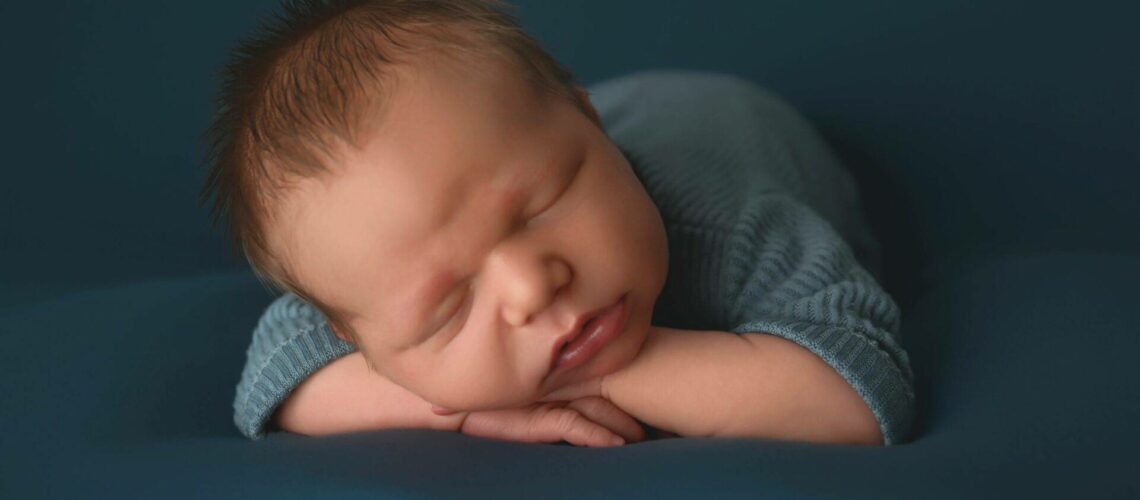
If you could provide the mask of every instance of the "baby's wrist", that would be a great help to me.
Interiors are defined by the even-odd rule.
[[[609,374],[601,376],[598,381],[598,395],[604,399],[613,403],[613,401],[607,382],[613,375],[622,371],[623,368]]]
[[[449,430],[453,430],[455,432],[462,432],[465,424],[471,412],[460,412],[454,415],[456,419],[453,424],[453,427]]]
[[[433,404],[430,407],[431,416],[428,416],[428,428],[435,430],[451,431],[460,432],[470,412],[462,411],[463,412],[444,409]]]

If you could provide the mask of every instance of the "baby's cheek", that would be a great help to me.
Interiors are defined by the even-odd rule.
[[[518,407],[533,401],[533,389],[504,370],[496,370],[482,366],[478,369],[451,372],[448,377],[444,377],[437,381],[441,401],[449,401],[449,408],[462,409],[466,411],[475,411]]]

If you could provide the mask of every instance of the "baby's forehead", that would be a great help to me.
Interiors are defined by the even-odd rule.
[[[517,94],[517,88],[497,84],[505,75],[488,76],[475,85],[483,94],[466,92],[467,86],[446,81],[443,88],[408,93],[388,101],[389,110],[378,124],[361,131],[356,144],[331,154],[325,172],[298,180],[285,196],[279,198],[281,227],[288,233],[289,247],[305,246],[301,238],[311,238],[294,231],[302,226],[305,233],[343,217],[354,216],[352,208],[397,213],[407,226],[433,227],[462,201],[462,194],[487,191],[510,192],[510,188],[535,184],[535,179],[518,180],[521,175],[536,176],[544,163],[555,163],[559,152],[570,149],[556,146],[575,134],[569,109],[552,115],[553,108],[533,93],[531,100]],[[447,90],[448,99],[438,98],[430,90]],[[488,95],[494,98],[476,99],[475,95]],[[506,111],[498,103],[510,103]],[[499,71],[515,71],[506,66]],[[453,112],[450,107],[462,108]]]

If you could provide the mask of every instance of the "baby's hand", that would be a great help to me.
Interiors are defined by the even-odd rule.
[[[600,447],[619,446],[627,442],[637,442],[645,440],[645,431],[635,419],[602,397],[592,396],[566,401],[540,402],[518,408],[469,412],[460,427],[460,432],[469,435],[497,439],[526,442],[554,442],[565,441],[578,446]],[[433,411],[442,415],[452,412],[433,406]]]

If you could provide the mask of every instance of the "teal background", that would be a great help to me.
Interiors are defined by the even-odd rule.
[[[754,1],[645,0],[519,1],[518,18],[585,85],[639,69],[682,68],[734,73],[753,80],[789,100],[814,122],[859,180],[869,218],[885,249],[886,287],[903,306],[902,337],[914,365],[919,415],[913,441],[895,447],[863,449],[758,440],[672,439],[607,450],[508,443],[424,430],[391,430],[314,439],[278,432],[257,443],[243,439],[232,424],[231,405],[253,325],[271,300],[195,200],[205,174],[203,140],[226,51],[275,8],[275,2],[65,1],[0,3],[0,90],[5,98],[0,126],[0,395],[0,498],[342,498],[469,496],[801,498],[1135,498],[1140,495],[1140,381],[1133,368],[1140,346],[1137,284],[1140,276],[1140,70],[1137,62],[1140,10],[1134,2]]]
[[[1136,8],[1125,2],[877,2],[521,1],[516,12],[525,27],[586,84],[636,69],[674,67],[723,71],[744,75],[784,96],[815,122],[861,180],[874,225],[891,253],[893,290],[909,299],[921,285],[917,273],[947,270],[954,262],[983,255],[1055,250],[1092,250],[1136,255],[1140,242],[1140,196],[1133,195],[1140,180],[1140,65],[1136,64]],[[212,228],[194,197],[204,178],[202,134],[211,116],[218,71],[232,45],[275,7],[273,2],[70,1],[6,3],[0,9],[4,30],[0,54],[8,70],[0,85],[9,102],[0,134],[5,143],[4,182],[0,187],[0,227],[6,236],[0,249],[0,305],[81,289],[152,279],[246,268],[229,254],[220,228]]]

